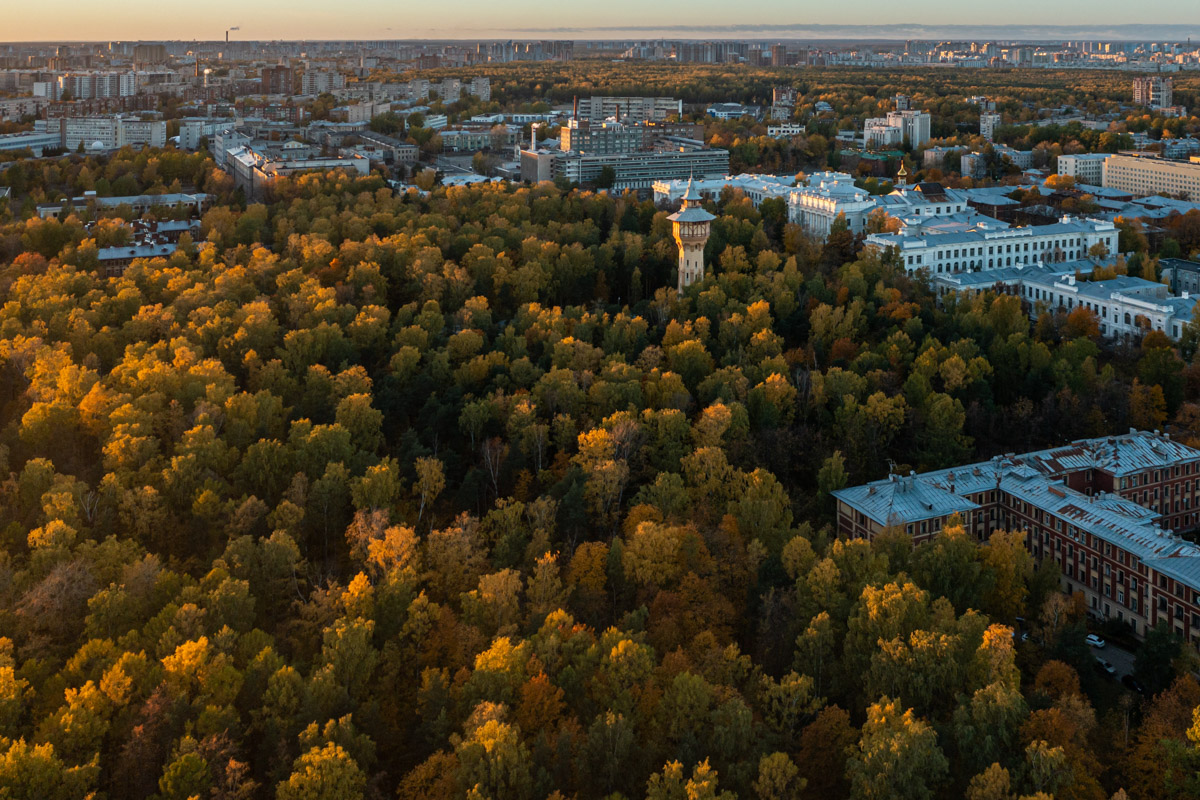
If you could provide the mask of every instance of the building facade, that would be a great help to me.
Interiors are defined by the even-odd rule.
[[[1103,245],[1105,255],[1118,253],[1118,233],[1114,223],[1103,220],[1064,217],[1061,222],[1040,226],[991,229],[986,221],[969,231],[912,236],[903,232],[896,234],[871,234],[866,239],[866,244],[886,249],[894,248],[902,266],[910,272],[926,269],[931,275],[963,271],[980,271],[1016,266],[1054,263],[1082,259],[1097,245]]]
[[[1103,167],[1103,186],[1141,196],[1161,194],[1189,199],[1200,199],[1200,164],[1195,161],[1184,162],[1170,161],[1150,156],[1127,154],[1117,154],[1105,159]]]
[[[1173,82],[1171,77],[1161,76],[1138,76],[1133,81],[1133,102],[1138,105],[1147,106],[1154,108],[1169,107],[1173,105]]]
[[[1103,153],[1060,155],[1057,160],[1057,174],[1074,178],[1077,183],[1098,186],[1103,184],[1104,163],[1109,154]]]
[[[986,112],[980,115],[980,135],[988,141],[993,141],[994,137],[995,129],[1001,124],[1002,118],[1000,114],[992,112]]]
[[[588,98],[581,98],[578,103],[578,118],[593,121],[601,121],[612,117],[631,124],[648,121],[665,121],[673,116],[678,117],[682,115],[682,101],[676,98],[664,97],[633,97],[593,96]]]
[[[1091,617],[1125,621],[1139,637],[1161,621],[1194,646],[1200,642],[1200,548],[1181,539],[1173,531],[1194,529],[1200,521],[1200,452],[1157,432],[1130,430],[1129,434],[1076,441],[1063,447],[1004,457],[918,475],[896,476],[836,491],[839,535],[870,540],[885,530],[903,530],[917,543],[933,539],[956,517],[971,536],[982,542],[995,530],[1022,531],[1028,549],[1040,564],[1051,560],[1061,569],[1063,590],[1082,593]]]

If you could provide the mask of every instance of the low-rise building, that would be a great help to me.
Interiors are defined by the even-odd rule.
[[[1168,282],[1172,293],[1200,297],[1200,262],[1175,258],[1161,258],[1159,264],[1163,279]]]
[[[65,207],[69,206],[76,209],[85,209],[92,205],[99,210],[106,211],[128,206],[134,213],[140,215],[157,208],[178,209],[188,208],[191,213],[198,216],[208,209],[212,199],[207,193],[175,193],[102,197],[91,191],[65,201],[40,205],[37,208],[38,216],[44,219],[59,215]]]
[[[746,116],[756,119],[760,118],[762,111],[760,107],[744,105],[739,103],[714,103],[706,108],[706,114],[716,119],[727,120],[739,119]]]
[[[517,143],[517,130],[504,125],[498,125],[490,128],[478,128],[446,129],[439,132],[444,152],[473,152],[488,149],[510,148]]]
[[[926,270],[932,275],[951,272],[988,270],[1011,266],[1053,263],[1084,258],[1098,245],[1103,245],[1104,255],[1117,254],[1118,233],[1114,223],[1102,220],[1065,217],[1060,222],[1036,227],[993,227],[986,221],[980,222],[974,230],[958,233],[911,235],[904,231],[893,234],[870,234],[865,244],[885,249],[894,248],[903,267],[910,272]]]
[[[800,123],[779,123],[777,124],[768,125],[768,136],[775,138],[785,138],[804,134],[807,131],[805,125]]]
[[[572,183],[593,184],[605,176],[606,170],[612,170],[613,190],[651,190],[656,181],[685,179],[693,176],[699,179],[720,177],[728,173],[729,151],[717,148],[651,151],[606,155],[594,155],[556,150],[522,150],[521,155],[521,180],[534,182],[561,178]]]
[[[1033,320],[1045,313],[1069,313],[1081,306],[1095,315],[1101,336],[1133,342],[1152,330],[1160,331],[1173,340],[1179,339],[1190,321],[1197,299],[1185,290],[1180,295],[1172,294],[1167,285],[1129,276],[1097,281],[1083,280],[1077,277],[1078,273],[1086,274],[1102,261],[1085,259],[1080,261],[1013,267],[989,271],[949,273],[934,276],[933,285],[940,297],[950,294],[968,295],[987,291],[1002,292],[1020,297]]]
[[[787,199],[795,185],[795,176],[743,174],[718,178],[691,181],[682,179],[657,181],[653,184],[653,199],[656,204],[672,206],[681,201],[691,182],[694,190],[707,199],[716,199],[726,187],[742,191],[757,208],[764,199],[773,198]]]

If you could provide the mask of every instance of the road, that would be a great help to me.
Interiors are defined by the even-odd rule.
[[[1102,649],[1090,648],[1093,655],[1104,659],[1110,662],[1116,670],[1115,679],[1119,680],[1124,676],[1133,673],[1135,655],[1130,651],[1124,649],[1110,642]]]

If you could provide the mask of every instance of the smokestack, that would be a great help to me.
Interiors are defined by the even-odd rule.
[[[578,120],[578,98],[576,95],[573,99],[573,112],[572,117],[574,120]]]
[[[225,39],[225,43],[228,44],[229,42],[229,30],[226,31]]]

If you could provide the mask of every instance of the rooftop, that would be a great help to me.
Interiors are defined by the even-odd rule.
[[[889,525],[910,523],[974,509],[979,506],[962,496],[999,488],[1025,498],[1054,513],[1070,505],[1059,501],[1070,498],[1072,506],[1087,505],[1087,516],[1073,510],[1074,519],[1105,526],[1113,535],[1132,536],[1131,520],[1142,527],[1158,516],[1155,512],[1111,494],[1090,498],[1065,486],[1060,479],[1068,473],[1092,469],[1104,471],[1120,478],[1149,469],[1171,467],[1185,461],[1200,461],[1200,452],[1157,432],[1133,431],[1124,435],[1081,440],[1063,446],[1019,455],[997,456],[991,460],[917,475],[894,476],[834,492],[835,497],[879,523]],[[1082,527],[1084,522],[1071,522]],[[1149,535],[1140,530],[1138,536]]]

